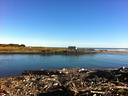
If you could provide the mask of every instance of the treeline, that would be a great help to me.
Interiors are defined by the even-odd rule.
[[[23,44],[19,45],[21,44],[0,44],[0,47],[25,47],[25,45]]]

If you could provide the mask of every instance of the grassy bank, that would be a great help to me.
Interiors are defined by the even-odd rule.
[[[128,51],[113,51],[101,50],[87,49],[83,49],[71,50],[67,48],[61,48],[47,47],[27,47],[19,46],[21,47],[15,46],[5,46],[7,47],[0,46],[0,53],[4,54],[5,53],[74,53],[72,54],[81,53],[96,53],[94,52],[99,53],[128,53]]]
[[[13,47],[10,46],[6,47],[0,47],[0,51],[49,51],[47,50],[52,51],[57,51],[68,50],[65,48],[57,48],[43,47]]]
[[[65,48],[61,48],[47,47],[18,47],[8,46],[6,47],[0,47],[0,51],[2,52],[3,51],[8,51],[6,52],[11,51],[15,51],[13,52],[17,51],[21,52],[30,51],[37,51],[35,52],[40,51],[44,52],[47,51],[58,51],[56,52],[65,51],[76,51],[76,50],[69,50],[71,49]],[[91,51],[96,51],[92,49],[77,49],[77,52],[78,51],[82,52]]]

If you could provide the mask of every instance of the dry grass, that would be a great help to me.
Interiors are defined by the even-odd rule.
[[[69,50],[65,48],[58,48],[44,47],[13,47],[7,46],[9,47],[0,47],[0,51],[44,51],[42,50],[46,51],[44,50],[54,51],[58,51]]]
[[[38,51],[36,52],[43,51],[49,51],[53,52],[58,51],[56,52],[67,51],[73,51],[71,52],[75,51],[77,50],[72,50],[71,50],[67,48],[61,48],[47,47],[17,47],[11,46],[1,47],[0,45],[0,52],[17,52],[15,51],[19,52],[23,52],[32,51]],[[76,49],[78,50],[76,51],[82,52],[89,52],[92,50],[86,49]]]

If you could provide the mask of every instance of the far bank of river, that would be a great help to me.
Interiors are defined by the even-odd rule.
[[[63,54],[61,55],[66,54],[87,54],[100,53],[128,53],[128,51],[124,51],[114,50],[97,50],[93,51],[95,50],[91,51],[80,51],[74,50],[72,51],[0,51],[0,54]]]

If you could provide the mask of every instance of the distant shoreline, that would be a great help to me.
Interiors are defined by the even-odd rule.
[[[103,53],[128,53],[128,51],[106,51],[104,52],[100,52]]]
[[[53,52],[55,51],[48,52],[34,51],[0,51],[0,54],[87,54],[100,53],[128,53],[128,51],[107,51],[101,50],[103,51],[90,51],[86,52],[78,51],[74,52],[76,51],[64,52]]]
[[[78,52],[80,51],[76,52],[74,51],[66,52],[61,52],[63,51],[58,52],[50,51],[52,52],[47,52],[33,51],[0,51],[0,54],[87,54],[98,53],[96,52]]]
[[[0,54],[86,54],[101,53],[128,53],[128,49],[115,49],[109,48],[111,49],[107,48],[109,49],[105,48],[106,49],[102,48],[97,48],[99,49],[95,48],[96,49],[92,48],[93,49],[89,48],[91,49],[87,48],[88,49],[82,48],[76,48],[75,46],[72,48],[62,48],[46,47],[25,47],[25,46],[24,44],[18,45],[20,44],[1,44],[0,47]]]

